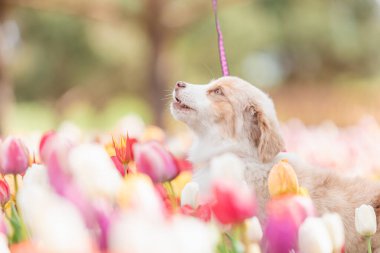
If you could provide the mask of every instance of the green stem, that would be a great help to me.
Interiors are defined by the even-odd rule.
[[[15,198],[16,198],[18,190],[18,185],[17,174],[13,174],[14,184],[15,194]]]
[[[368,252],[368,253],[372,253],[371,242],[371,236],[368,236],[367,238]]]

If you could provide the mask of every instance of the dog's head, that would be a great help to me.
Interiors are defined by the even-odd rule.
[[[249,140],[250,148],[254,150],[261,162],[270,162],[278,153],[284,149],[284,143],[279,131],[279,126],[272,100],[263,92],[249,83],[237,77],[223,77],[213,81],[206,85],[196,85],[183,82],[178,82],[173,92],[173,101],[171,105],[171,111],[173,116],[177,119],[185,123],[197,134],[201,137],[211,133],[213,134],[217,133],[222,139],[236,142]]]

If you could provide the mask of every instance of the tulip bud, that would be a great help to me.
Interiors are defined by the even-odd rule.
[[[183,190],[182,189],[181,200],[181,206],[189,205],[190,206],[193,208],[197,208],[199,199],[198,200],[199,194],[199,186],[198,184],[194,182],[189,182],[191,183],[186,184]]]
[[[333,248],[334,252],[341,252],[344,247],[345,237],[344,232],[344,228],[342,220],[338,213],[327,213],[322,216],[322,219],[329,233]]]
[[[175,161],[170,153],[159,144],[159,143],[151,141],[152,142],[148,142],[134,145],[134,152],[137,170],[142,173],[147,174],[151,178],[154,183],[170,181],[178,175],[179,171]]]
[[[373,207],[369,205],[361,205],[360,207],[355,209],[355,226],[357,231],[360,235],[368,237],[373,235],[376,233],[377,227],[376,215]]]
[[[299,240],[298,238],[299,251],[303,253],[332,253],[333,249],[332,243],[329,237],[329,233],[324,223],[321,218],[309,217],[304,222],[299,229]]]
[[[0,172],[3,174],[20,174],[26,171],[28,167],[29,163],[29,153],[26,147],[21,140],[11,137],[7,137],[0,147]]]
[[[254,217],[246,221],[247,226],[247,230],[248,236],[251,242],[258,243],[260,242],[263,236],[263,233],[262,228],[259,221],[257,217]]]
[[[269,191],[271,196],[277,196],[285,194],[297,194],[299,190],[298,180],[296,175],[292,167],[286,160],[282,160],[273,167],[269,173],[268,182]]]
[[[4,179],[0,179],[0,203],[3,208],[8,201],[9,201],[10,197],[10,193],[9,186],[6,180]]]
[[[219,181],[214,183],[213,188],[213,195],[215,202],[212,207],[212,211],[221,224],[235,224],[243,222],[246,219],[251,217],[255,215],[256,211],[256,202],[255,197],[252,191],[247,187],[243,187],[235,182],[227,181]]]

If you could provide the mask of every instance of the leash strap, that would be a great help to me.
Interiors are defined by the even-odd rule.
[[[224,44],[223,36],[219,20],[218,16],[217,7],[217,0],[212,0],[214,15],[215,15],[215,19],[216,29],[218,37],[218,41],[219,57],[220,62],[223,76],[229,76],[229,70],[226,56]]]

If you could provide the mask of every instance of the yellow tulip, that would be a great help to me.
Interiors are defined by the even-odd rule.
[[[275,165],[274,165],[269,174],[268,181],[269,192],[272,197],[281,195],[290,194],[298,194],[300,193],[298,181],[296,174],[294,170],[287,160],[282,160]],[[302,189],[301,192],[302,194]]]
[[[128,207],[133,206],[136,202],[143,201],[139,198],[146,196],[157,196],[153,185],[151,179],[147,176],[143,174],[132,174],[127,177],[125,177],[124,181],[118,196],[118,200],[119,204],[123,207]]]
[[[181,172],[176,178],[171,181],[172,186],[176,196],[180,196],[182,191],[186,184],[190,182],[192,177],[192,173],[189,171],[183,171],[185,172]]]

